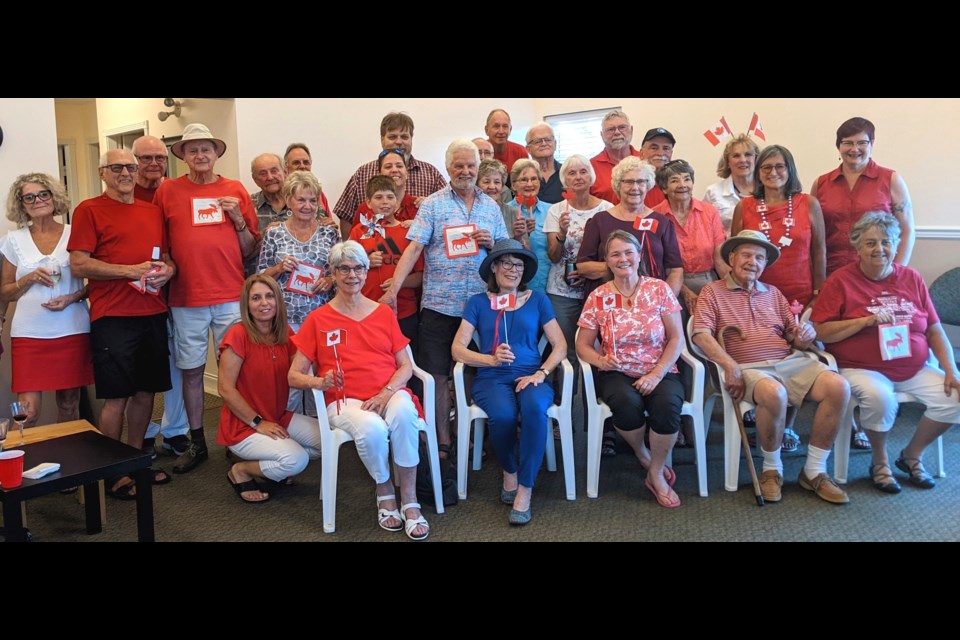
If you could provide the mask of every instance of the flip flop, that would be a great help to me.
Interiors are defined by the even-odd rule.
[[[247,504],[260,504],[268,502],[270,499],[268,494],[266,499],[262,500],[251,500],[244,498],[242,494],[246,492],[256,491],[260,491],[264,493],[258,483],[253,479],[244,482],[236,483],[232,480],[228,473],[227,478],[228,482],[233,488],[241,500],[242,501]]]
[[[659,494],[651,483],[645,479],[644,482],[645,486],[653,493],[658,503],[661,506],[665,508],[672,509],[681,506],[681,502],[674,492],[669,492],[674,494],[675,500],[670,498],[669,494]]]

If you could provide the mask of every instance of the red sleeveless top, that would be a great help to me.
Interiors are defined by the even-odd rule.
[[[809,215],[808,194],[793,194],[793,206],[794,226],[789,230],[790,246],[784,246],[778,241],[787,235],[788,227],[783,223],[790,208],[787,203],[769,208],[766,214],[766,219],[771,228],[764,233],[773,244],[780,246],[781,256],[777,262],[765,270],[760,279],[763,283],[774,286],[780,290],[790,303],[795,300],[806,306],[813,296],[813,283],[811,253],[812,234]],[[762,217],[757,211],[758,201],[754,196],[742,199],[742,228],[764,232],[761,228]]]

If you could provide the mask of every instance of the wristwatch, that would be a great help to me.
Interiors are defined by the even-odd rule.
[[[543,373],[545,377],[549,377],[550,373],[546,368],[541,368],[537,371],[539,371]]]
[[[263,417],[258,414],[253,418],[249,424],[252,428],[256,429],[263,420]]]

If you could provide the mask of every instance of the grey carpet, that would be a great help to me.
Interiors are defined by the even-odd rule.
[[[577,501],[565,500],[562,472],[541,471],[534,495],[534,519],[527,527],[513,528],[506,523],[509,507],[499,504],[500,471],[491,455],[480,472],[469,472],[469,499],[437,516],[429,506],[424,510],[432,528],[429,541],[954,541],[960,538],[957,515],[960,511],[960,436],[954,428],[945,437],[948,476],[931,491],[911,487],[899,471],[895,472],[905,488],[900,495],[888,496],[873,489],[867,477],[870,452],[853,451],[850,467],[850,505],[832,506],[797,487],[796,478],[804,461],[805,447],[785,457],[784,501],[760,508],[755,505],[746,465],[741,463],[741,490],[730,494],[722,489],[722,422],[718,407],[708,439],[709,498],[698,497],[692,448],[675,451],[676,489],[684,504],[678,510],[661,509],[643,485],[640,465],[621,442],[618,457],[602,460],[599,499],[585,497],[585,439],[579,410],[575,414]],[[220,399],[208,397],[204,423],[211,452],[210,460],[188,475],[175,475],[172,483],[154,488],[157,541],[334,541],[409,542],[402,533],[387,533],[377,526],[373,483],[363,469],[351,444],[341,448],[336,534],[324,535],[319,498],[320,463],[312,463],[294,486],[279,490],[266,505],[244,505],[226,483],[227,462],[223,448],[215,444]],[[135,541],[135,504],[107,498],[108,521],[102,534],[87,537],[83,528],[83,510],[74,497],[56,494],[29,502],[28,519],[35,541]],[[923,408],[917,405],[906,405],[891,436],[890,454],[894,457],[910,436]],[[796,424],[805,443],[812,411],[806,408]],[[162,456],[157,462],[170,471],[172,458]],[[926,459],[928,470],[932,465],[932,448]]]

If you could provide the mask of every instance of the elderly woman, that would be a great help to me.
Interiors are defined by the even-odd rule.
[[[415,218],[419,208],[416,198],[407,193],[408,171],[407,161],[402,149],[386,149],[380,153],[377,162],[378,175],[390,177],[396,185],[398,190],[397,194],[398,206],[395,216],[398,221],[407,223],[403,227],[410,227],[409,222]],[[368,202],[364,202],[359,207],[353,219],[355,228],[361,221],[360,214],[369,218],[377,214],[370,207]]]
[[[898,493],[902,489],[893,475],[886,448],[887,433],[894,424],[898,406],[894,395],[899,391],[912,394],[927,407],[908,446],[902,450],[894,465],[908,476],[910,483],[922,488],[933,488],[936,482],[923,466],[922,457],[928,446],[960,420],[960,375],[955,364],[951,345],[943,329],[923,279],[917,271],[895,262],[901,237],[900,223],[889,213],[875,212],[863,215],[853,226],[849,239],[859,255],[859,262],[841,267],[828,278],[811,316],[819,338],[837,359],[840,373],[847,379],[860,407],[860,419],[872,446],[871,478],[875,488],[886,493]],[[938,370],[927,364],[929,348],[933,351],[943,370]]]
[[[609,235],[603,254],[614,279],[594,290],[584,306],[576,347],[577,353],[583,360],[599,370],[597,383],[600,395],[612,410],[614,427],[628,443],[647,472],[644,484],[654,495],[658,503],[665,508],[680,507],[680,499],[672,488],[677,475],[665,462],[676,443],[684,392],[675,364],[683,348],[684,341],[680,318],[680,306],[670,287],[663,280],[642,276],[641,245],[634,235],[618,229]],[[649,450],[643,439],[649,425]],[[601,344],[598,352],[595,345],[599,336]]]
[[[662,214],[673,222],[683,262],[683,281],[680,298],[689,318],[696,306],[696,301],[702,287],[719,278],[724,278],[730,269],[720,255],[720,247],[726,239],[725,231],[716,209],[711,205],[693,198],[694,170],[686,160],[675,160],[665,164],[657,173],[658,185],[667,199],[654,207],[654,211]]]
[[[501,502],[513,506],[507,521],[514,525],[525,525],[532,519],[531,498],[535,479],[544,457],[547,429],[547,410],[554,398],[552,386],[544,382],[565,357],[567,345],[546,295],[527,287],[539,268],[537,257],[513,238],[498,241],[479,268],[480,276],[488,282],[488,292],[471,297],[465,308],[462,322],[452,344],[452,356],[458,361],[478,369],[471,391],[475,403],[487,413],[491,441],[503,471],[503,483],[500,495]],[[552,347],[551,355],[543,362],[538,347],[541,330]],[[475,331],[480,335],[479,353],[468,349]],[[519,441],[519,467],[517,463],[517,426],[522,419]],[[502,298],[509,301],[506,306],[498,304]]]
[[[321,190],[320,184],[313,173],[298,171],[290,174],[285,180],[282,193],[292,214],[285,222],[265,232],[258,262],[258,271],[276,280],[282,289],[290,326],[296,333],[310,312],[328,302],[333,292],[334,277],[329,273],[328,255],[332,247],[340,240],[339,231],[335,226],[321,225],[317,219],[317,212]],[[291,279],[301,263],[323,272],[310,270],[309,275],[314,277],[308,293],[290,290]]]
[[[0,303],[17,302],[11,330],[12,362],[12,391],[17,394],[18,400],[27,404],[27,426],[35,425],[40,415],[42,391],[55,391],[59,423],[78,419],[81,388],[93,383],[92,357],[89,334],[90,322],[88,307],[81,301],[88,295],[83,280],[72,275],[67,248],[71,227],[54,219],[70,212],[70,200],[58,179],[44,173],[31,173],[19,176],[10,188],[7,201],[7,217],[18,226],[6,235],[0,247],[3,256],[0,274]]]
[[[744,229],[758,230],[781,249],[781,258],[763,273],[762,282],[777,287],[789,301],[796,301],[808,307],[818,294],[825,278],[825,253],[823,216],[818,201],[803,193],[792,154],[781,145],[769,145],[758,155],[755,177],[756,186],[753,196],[743,200],[736,207],[730,233],[734,236]]]
[[[220,346],[218,389],[223,400],[217,441],[243,460],[233,465],[227,474],[228,481],[243,502],[258,503],[269,500],[269,494],[262,490],[256,479],[267,479],[280,483],[302,472],[310,461],[319,458],[321,452],[320,435],[316,420],[286,410],[289,393],[288,374],[296,348],[291,340],[293,333],[287,324],[286,309],[280,289],[275,280],[260,274],[254,274],[245,280],[240,299],[241,321],[229,330]]]
[[[843,122],[837,130],[836,146],[841,155],[841,165],[833,171],[819,177],[811,190],[811,196],[817,199],[822,207],[825,233],[826,261],[826,272],[828,276],[841,267],[858,262],[857,254],[849,242],[851,228],[867,212],[881,211],[893,214],[897,218],[903,237],[894,259],[899,264],[909,264],[915,240],[914,219],[909,191],[903,178],[894,171],[880,166],[871,158],[875,136],[875,126],[866,118],[856,117]]]
[[[632,156],[623,160],[613,169],[611,184],[620,197],[620,204],[596,215],[587,223],[577,260],[579,275],[586,280],[586,294],[590,293],[611,277],[607,263],[603,259],[603,249],[607,239],[613,231],[622,230],[635,236],[641,244],[641,260],[648,275],[666,281],[676,296],[680,291],[683,281],[683,264],[674,226],[667,218],[646,206],[644,200],[648,191],[654,186],[655,172],[653,165]]]
[[[513,199],[512,195],[506,185],[508,174],[506,167],[502,162],[494,159],[483,159],[478,167],[477,176],[477,186],[500,206],[506,228],[510,230],[518,216],[518,209],[505,203]],[[505,194],[511,194],[508,199]]]
[[[410,243],[406,236],[407,231],[397,218],[397,209],[400,203],[400,187],[387,176],[373,176],[366,186],[366,202],[364,206],[375,216],[383,216],[378,222],[375,217],[366,226],[357,217],[358,223],[351,231],[350,239],[359,243],[367,253],[371,264],[362,294],[370,299],[379,299],[392,283],[394,272],[403,252]],[[411,342],[411,349],[417,354],[418,331],[417,295],[423,281],[423,258],[421,255],[397,296],[397,317],[402,332]]]
[[[586,224],[597,213],[612,208],[613,204],[591,195],[590,191],[596,180],[596,173],[590,161],[582,155],[571,155],[560,168],[560,180],[570,199],[550,207],[543,229],[548,241],[548,256],[551,262],[546,289],[557,319],[568,345],[568,357],[577,371],[579,366],[574,347],[574,338],[584,299],[583,280],[576,269],[576,258],[583,240]]]
[[[512,223],[507,225],[508,230],[512,229],[513,236],[536,255],[538,262],[537,274],[529,283],[529,288],[542,293],[545,292],[550,263],[547,240],[544,230],[544,224],[551,204],[538,198],[542,180],[542,173],[539,165],[536,161],[524,158],[516,161],[510,173],[511,185],[515,191],[516,197],[507,204],[518,209],[519,214]]]
[[[388,531],[404,531],[411,540],[425,540],[429,534],[429,525],[422,516],[416,494],[416,468],[419,461],[418,434],[425,426],[406,384],[412,375],[412,365],[406,351],[409,340],[403,336],[392,309],[362,295],[370,262],[362,246],[352,240],[333,246],[328,261],[336,282],[336,296],[326,305],[311,313],[293,340],[298,349],[289,373],[289,385],[301,389],[318,389],[325,392],[326,409],[331,427],[348,431],[355,441],[358,454],[375,483],[379,526]],[[393,462],[398,467],[402,505],[399,510],[390,473],[388,443],[392,443]],[[313,367],[320,376],[310,374]]]
[[[717,174],[722,180],[708,187],[704,195],[703,201],[714,206],[717,210],[726,232],[729,234],[736,205],[744,198],[753,194],[755,187],[754,178],[756,159],[759,154],[759,148],[755,141],[747,134],[742,134],[728,140],[718,165]]]

